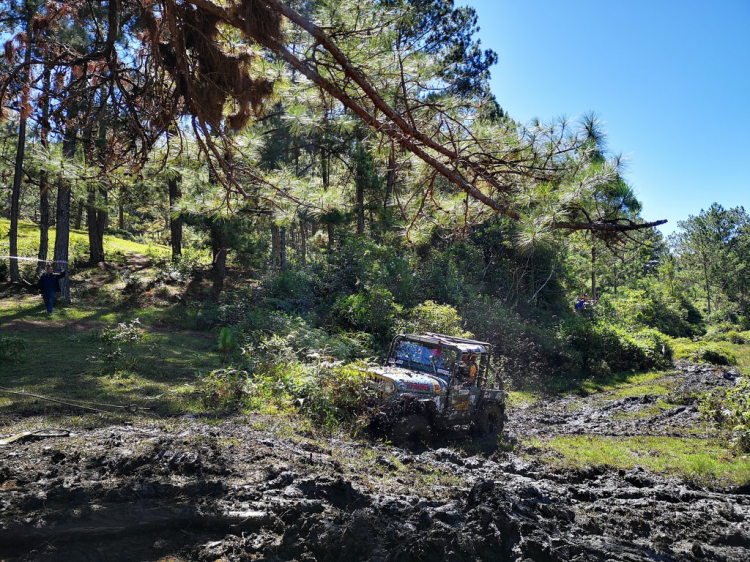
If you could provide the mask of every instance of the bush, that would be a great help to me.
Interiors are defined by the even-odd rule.
[[[23,359],[23,351],[27,349],[27,342],[21,338],[16,336],[9,336],[5,337],[0,337],[0,362],[17,362]]]
[[[472,337],[471,333],[464,330],[461,328],[462,320],[455,308],[449,305],[441,305],[431,301],[425,301],[407,312],[406,317],[399,325],[399,332],[415,333],[434,332],[459,337]]]
[[[103,359],[108,362],[115,363],[119,369],[125,368],[128,369],[132,368],[138,363],[140,355],[139,348],[146,338],[146,335],[142,329],[139,321],[136,317],[133,321],[120,323],[112,327],[105,328],[99,333],[99,338],[103,345],[100,351]]]
[[[570,342],[584,357],[585,369],[588,373],[596,375],[622,371],[663,367],[669,364],[672,356],[672,350],[668,338],[655,329],[648,328],[633,332],[620,327],[602,323],[596,324],[583,321],[576,324],[570,334]]]
[[[672,339],[673,354],[675,359],[685,359],[693,362],[708,363],[719,365],[735,365],[737,362],[735,355],[719,343],[702,341],[694,341],[684,338]]]
[[[203,405],[210,408],[233,409],[245,404],[249,398],[248,387],[249,374],[245,371],[232,368],[212,370],[207,376],[200,378],[197,389]]]
[[[346,324],[356,329],[367,331],[382,340],[387,340],[393,333],[397,316],[401,313],[402,307],[395,303],[393,296],[389,290],[381,286],[376,286],[368,290],[341,298],[336,303],[335,308],[338,315]]]
[[[747,340],[744,334],[733,329],[725,332],[715,331],[713,330],[705,335],[703,339],[706,341],[724,341],[739,345],[745,344]]]
[[[667,335],[675,337],[687,337],[699,333],[700,328],[695,322],[696,312],[687,300],[670,295],[658,287],[649,286],[645,289],[626,289],[616,296],[609,296],[599,302],[597,308],[603,317],[610,323],[634,328],[645,327],[654,328]]]
[[[750,452],[750,377],[741,377],[733,388],[713,392],[706,395],[700,405],[699,410],[704,416],[715,421],[731,431],[733,445],[741,452]]]
[[[489,342],[493,345],[493,355],[496,359],[495,364],[505,378],[511,378],[519,388],[536,387],[546,378],[580,372],[583,365],[581,354],[571,346],[564,333],[558,325],[547,326],[534,323],[531,319],[524,319],[499,299],[485,297],[471,299],[462,309],[466,324],[472,327],[477,339]]]
[[[364,415],[374,396],[366,370],[366,364],[332,365],[320,364],[316,368],[308,369],[297,382],[294,390],[302,411],[314,421],[330,430],[338,426],[342,423],[351,422]]]

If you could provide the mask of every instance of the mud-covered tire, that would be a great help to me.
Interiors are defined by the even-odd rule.
[[[424,416],[417,414],[412,414],[398,420],[394,423],[392,433],[393,441],[398,444],[403,445],[413,445],[428,442],[430,435],[430,426],[429,422]]]
[[[492,403],[484,406],[472,426],[473,432],[477,437],[496,436],[502,433],[504,421],[504,410],[500,405]]]

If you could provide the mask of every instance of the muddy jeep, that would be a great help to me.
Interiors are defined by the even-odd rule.
[[[394,440],[402,442],[424,441],[431,429],[438,430],[454,426],[469,426],[473,434],[478,436],[502,432],[505,404],[502,381],[490,368],[490,343],[427,332],[423,334],[410,334],[398,336],[393,340],[384,366],[368,370],[379,396],[379,404],[373,415],[373,427],[392,436]]]

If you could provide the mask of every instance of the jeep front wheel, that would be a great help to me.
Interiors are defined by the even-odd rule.
[[[412,414],[396,421],[393,427],[393,439],[397,444],[408,445],[413,445],[427,442],[430,434],[430,426],[428,421],[424,416],[417,414]]]
[[[473,424],[474,431],[477,436],[496,435],[502,433],[503,428],[504,416],[503,409],[498,405],[493,403],[485,406],[480,413],[478,417]]]

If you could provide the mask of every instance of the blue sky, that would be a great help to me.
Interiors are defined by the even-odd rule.
[[[627,178],[644,206],[642,214],[646,220],[669,219],[661,229],[666,235],[678,227],[676,223],[717,202],[727,207],[742,205],[750,209],[750,0],[663,0],[619,2],[603,0],[457,0],[456,5],[472,5],[478,13],[482,48],[495,50],[500,60],[493,69],[491,87],[500,104],[514,119],[525,123],[536,117],[546,121],[563,116],[573,119],[593,110],[603,120],[610,150],[627,157]]]

